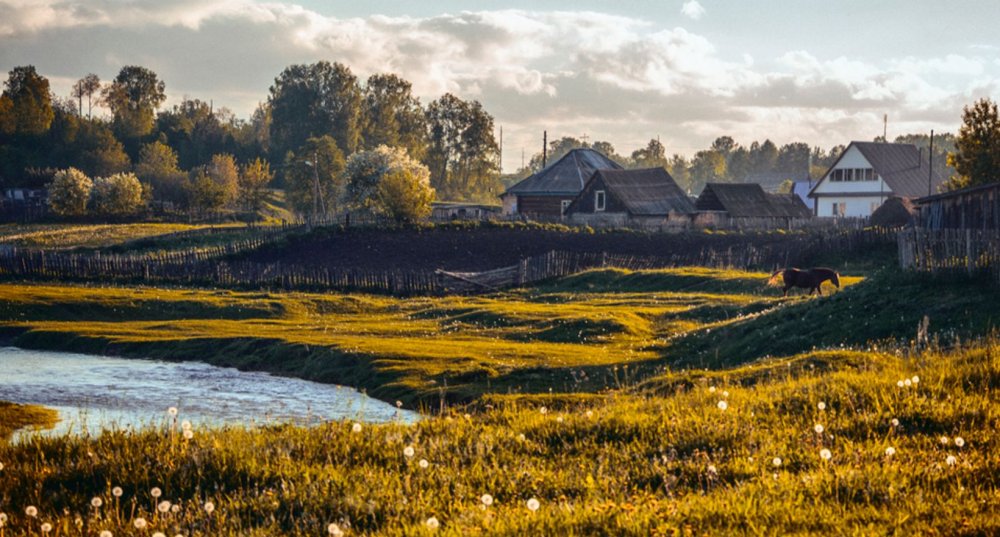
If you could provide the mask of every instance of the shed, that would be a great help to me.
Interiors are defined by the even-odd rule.
[[[696,201],[695,206],[698,212],[695,221],[696,225],[708,227],[765,228],[783,228],[792,227],[796,221],[805,220],[811,217],[811,212],[796,194],[772,194],[765,192],[759,184],[708,183]]]
[[[927,229],[960,229],[983,230],[1000,230],[1000,182],[971,187],[916,199],[915,202],[918,207],[920,226]]]
[[[909,198],[892,197],[887,200],[877,209],[872,213],[869,223],[876,226],[892,227],[907,226],[911,225],[916,221],[918,214],[917,208]]]
[[[598,170],[593,173],[581,192],[571,203],[566,211],[567,217],[574,223],[602,226],[641,226],[645,227],[686,226],[690,215],[695,212],[694,204],[663,167],[642,169],[624,170]]]
[[[583,189],[586,182],[596,170],[622,170],[621,166],[596,150],[583,148],[578,148],[570,151],[565,155],[534,174],[507,189],[501,196],[504,214],[520,214],[531,218],[560,219],[572,201]]]

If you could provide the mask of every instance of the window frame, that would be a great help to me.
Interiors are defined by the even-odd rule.
[[[603,212],[606,210],[607,198],[605,190],[595,190],[594,207],[595,212]]]

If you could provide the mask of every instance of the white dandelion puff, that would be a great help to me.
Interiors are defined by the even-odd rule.
[[[725,400],[721,400],[717,403],[717,407],[721,410],[725,410],[728,408],[728,404]]]
[[[166,535],[162,532],[154,532],[151,537],[166,537]]]
[[[181,426],[182,430],[187,430],[192,429],[192,423],[188,420],[184,420],[181,422]]]
[[[894,427],[898,427],[900,422],[899,421],[897,418],[893,418],[891,421],[891,425]]]
[[[52,526],[50,523],[46,522],[40,526],[40,530],[44,533],[48,533],[52,530]]]
[[[587,410],[585,414],[587,418],[592,418],[593,416],[593,411],[591,410]]]
[[[486,493],[488,494],[483,494],[480,499],[482,504],[488,507],[492,505],[493,503],[493,498],[490,494]]]
[[[957,458],[953,455],[948,455],[946,459],[946,463],[950,466],[954,466],[957,462]]]
[[[708,473],[713,475],[717,474],[717,468],[713,465],[709,464],[707,468]]]
[[[352,426],[352,432],[355,433],[360,433],[362,430],[362,425],[359,423],[354,423]]]
[[[426,520],[425,524],[429,529],[434,530],[438,529],[440,525],[440,523],[436,517],[431,517]]]
[[[95,497],[90,502],[93,508],[100,508],[103,504],[103,499],[100,497]]]
[[[30,517],[36,517],[38,513],[38,511],[36,507],[32,505],[30,505],[25,508],[25,514]]]
[[[334,537],[343,537],[344,533],[338,524],[334,523],[330,523],[327,528],[329,534]]]
[[[7,513],[0,512],[0,527],[3,527],[6,523],[9,517],[5,514]]]
[[[825,430],[823,425],[821,424],[816,424],[814,427],[814,431],[818,434],[822,434]]]
[[[179,413],[177,407],[172,406],[167,409],[168,414],[171,416],[175,416]]]
[[[162,493],[161,489],[157,487],[153,487],[150,491],[150,496],[153,498],[159,498],[162,494]]]
[[[557,423],[563,423],[564,420],[562,416],[560,416],[556,418]]]
[[[548,409],[544,406],[539,409],[540,413],[544,415],[545,414],[548,412]]]
[[[533,497],[526,501],[526,505],[529,510],[533,512],[537,511],[540,506],[540,501]]]
[[[728,398],[730,394],[729,393],[728,391],[723,391],[722,394],[724,398]]]
[[[117,486],[112,489],[112,494],[117,498],[121,497],[123,495],[123,491],[121,487]]]
[[[825,448],[820,451],[820,456],[823,460],[828,461],[832,458],[832,454],[830,450]]]
[[[955,445],[960,448],[964,446],[965,442],[963,438],[961,437],[955,437],[954,440]]]
[[[896,384],[897,384],[897,387],[902,388],[905,386],[904,381],[902,380],[898,380]]]
[[[779,457],[774,457],[772,460],[772,465],[776,467],[780,467],[782,463],[782,459]]]
[[[140,517],[133,520],[133,526],[137,529],[141,530],[147,527],[147,521],[143,518]]]
[[[939,438],[939,442],[943,445],[945,445],[949,444],[950,441],[948,437],[946,436],[942,436]]]
[[[425,459],[421,459],[418,463],[418,465],[421,469],[425,469],[429,467],[429,462]]]
[[[817,408],[822,411],[823,410],[825,410],[827,406],[825,402],[822,401],[817,404]]]
[[[180,512],[181,509],[179,504],[173,504],[170,508],[171,513],[175,514]]]
[[[918,384],[920,381],[920,377],[916,375],[915,375],[911,378],[911,382],[914,384]]]
[[[911,379],[905,379],[903,382],[906,387],[911,387],[912,383]]]
[[[167,513],[171,508],[171,503],[168,501],[161,501],[157,506],[157,510],[161,513]]]
[[[203,507],[206,512],[206,513],[211,514],[215,509],[215,505],[212,501],[208,501],[203,504]]]
[[[711,393],[715,393],[716,391],[716,387],[714,386],[710,386],[708,390],[710,394]]]
[[[896,450],[894,447],[890,446],[891,447],[887,447],[885,451],[885,455],[890,457],[896,454]]]
[[[104,530],[100,532],[99,537],[113,537],[113,533],[112,532],[107,530]]]
[[[189,440],[193,439],[194,434],[192,430],[190,429],[185,429],[182,434],[184,439]]]
[[[406,446],[403,451],[404,456],[408,458],[412,458],[415,454],[415,450],[413,446],[412,445],[410,446]]]

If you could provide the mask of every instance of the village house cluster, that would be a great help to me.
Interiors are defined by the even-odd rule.
[[[844,219],[863,221],[882,211],[891,224],[907,224],[919,211],[913,201],[933,196],[946,179],[933,171],[926,155],[912,144],[855,141],[849,144],[830,168],[818,180],[802,177],[747,178],[742,183],[708,183],[697,197],[688,196],[663,168],[635,169],[627,170],[594,149],[576,149],[510,188],[501,195],[503,215],[512,217],[598,227],[635,227],[653,229],[715,228],[758,229],[791,228]],[[786,179],[791,179],[792,188],[781,193],[775,190]]]

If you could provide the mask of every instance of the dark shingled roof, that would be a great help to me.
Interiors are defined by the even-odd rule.
[[[506,194],[557,195],[575,195],[582,191],[586,182],[596,170],[619,170],[623,168],[599,152],[591,149],[578,148],[572,150],[561,158],[534,174],[507,189]]]
[[[622,170],[597,170],[589,181],[594,181],[598,177],[602,178],[610,193],[620,201],[632,215],[666,215],[671,212],[689,214],[695,212],[694,204],[662,166],[657,168]]]
[[[928,195],[928,192],[937,192],[939,186],[945,181],[936,171],[931,175],[928,159],[917,147],[911,144],[852,141],[841,156],[845,154],[851,146],[855,146],[870,163],[876,174],[882,177],[894,196],[915,198]],[[929,177],[931,182],[929,190],[928,186]],[[813,186],[814,191],[819,183]]]
[[[708,183],[696,201],[696,209],[704,211],[727,211],[731,217],[778,217],[807,218],[811,216],[811,212],[795,194],[767,194],[759,184]]]
[[[872,213],[870,220],[871,225],[884,226],[889,226],[908,225],[915,221],[918,212],[915,206],[911,200],[906,198],[891,197]]]

